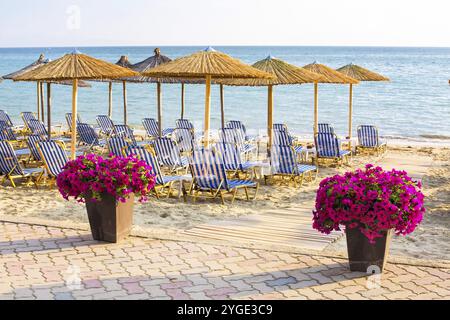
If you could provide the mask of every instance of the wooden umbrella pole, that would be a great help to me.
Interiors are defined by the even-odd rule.
[[[352,146],[352,140],[351,142],[353,129],[352,123],[353,105],[353,84],[350,84],[349,99],[349,136],[348,134],[349,140],[349,145],[350,151]]]
[[[109,102],[108,115],[111,119],[112,117],[113,100],[112,91],[112,82],[109,82]]]
[[[225,128],[225,109],[224,102],[225,104],[224,97],[224,87],[221,83],[220,87],[220,91],[221,109],[221,119],[222,129]]]
[[[318,117],[319,119],[318,110],[318,84],[316,81],[314,84],[314,138],[318,133]]]
[[[210,121],[210,112],[211,92],[211,82],[212,78],[211,75],[207,75],[206,78],[206,82],[205,103],[205,109],[204,130],[204,136],[205,134],[204,142],[204,146],[207,147],[209,146],[209,141]]]
[[[44,121],[45,117],[45,113],[44,110],[45,106],[44,99],[44,89],[43,84],[44,83],[40,82],[40,97],[41,115],[41,121]]]
[[[123,81],[123,91],[124,113],[124,124],[127,125],[127,94],[126,81]]]
[[[272,145],[273,122],[273,87],[274,86],[270,85],[268,87],[268,139],[269,137],[268,144],[268,151],[270,154],[270,150]]]
[[[181,92],[181,119],[184,119],[185,113],[185,85],[186,84],[182,83]]]
[[[41,120],[41,110],[40,106],[41,100],[40,95],[41,97],[41,89],[39,80],[37,83],[37,112],[38,120]]]
[[[77,110],[78,80],[74,78],[73,82],[72,103],[72,124],[71,145],[71,159],[74,160],[76,156],[76,146],[77,126]]]
[[[163,124],[162,113],[162,87],[161,83],[158,82],[157,85],[157,108],[159,128],[159,136],[162,137]]]
[[[47,83],[47,121],[48,135],[48,139],[51,140],[52,129],[51,122],[51,83]]]

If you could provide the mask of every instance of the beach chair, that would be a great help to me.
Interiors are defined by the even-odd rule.
[[[11,140],[7,131],[7,128],[10,128],[6,121],[0,120],[0,139],[3,140]]]
[[[317,154],[317,159],[328,159],[336,161],[339,165],[345,162],[348,163],[349,158],[351,155],[351,151],[346,150],[342,150],[340,141],[335,134],[331,133],[318,133],[315,138],[315,142]]]
[[[68,126],[69,132],[72,132],[72,122],[73,120],[72,113],[66,113],[65,116],[66,121]],[[81,118],[79,114],[77,114],[77,125],[82,122]]]
[[[236,144],[239,148],[240,152],[245,154],[247,155],[253,151],[256,150],[257,147],[245,141],[245,137],[242,132],[241,130],[234,128],[225,128],[219,130],[219,142],[222,143],[227,143]]]
[[[298,138],[294,136],[290,133],[288,128],[287,125],[283,124],[274,124],[273,127],[273,137],[276,132],[283,132],[287,134],[289,138],[288,138],[291,142],[294,145],[298,143]]]
[[[193,181],[188,194],[193,197],[194,203],[201,194],[203,194],[207,197],[215,199],[220,197],[222,204],[225,204],[224,194],[231,193],[232,197],[231,204],[235,201],[238,191],[242,189],[244,190],[248,201],[250,200],[249,189],[255,189],[253,200],[256,198],[259,187],[259,183],[250,180],[228,179],[221,155],[217,152],[211,149],[195,149],[193,155],[190,159],[190,165]]]
[[[21,117],[24,123],[24,128],[28,130],[29,131],[31,131],[29,125],[30,120],[38,120],[35,114],[36,113],[30,112],[22,112],[21,115]]]
[[[8,127],[14,127],[14,125],[10,117],[6,111],[2,110],[0,110],[0,121],[4,121]]]
[[[159,122],[152,118],[146,118],[142,120],[142,123],[146,131],[146,136],[153,140],[159,138]],[[163,137],[166,137],[170,135],[175,130],[173,129],[163,129],[162,133]]]
[[[291,146],[281,145],[272,145],[271,150],[271,155],[270,159],[271,165],[271,177],[281,177],[282,181],[287,179],[287,183],[293,182],[295,187],[299,184],[300,188],[307,177],[311,181],[316,180],[318,173],[318,167],[313,165],[303,164],[297,160],[295,149]]]
[[[127,125],[114,125],[114,133],[113,131],[114,136],[119,136],[123,137],[129,141],[132,145],[138,145],[138,143],[135,138],[133,129],[132,129]]]
[[[176,122],[176,129],[185,129],[194,130],[194,125],[189,120],[185,119],[178,119]]]
[[[100,139],[94,128],[88,124],[84,123],[78,123],[77,126],[77,130],[79,137],[79,141],[80,145],[82,143],[88,146],[89,151],[92,151],[94,147],[101,147],[103,150],[105,146],[105,141]]]
[[[37,143],[38,149],[41,157],[44,163],[47,174],[47,176],[56,182],[56,179],[61,172],[62,172],[63,168],[69,161],[65,148],[63,143],[59,141],[42,141]]]
[[[122,157],[123,155],[123,150],[129,147],[130,143],[127,142],[124,137],[120,136],[114,136],[107,139],[107,143],[108,149],[110,154],[117,157]]]
[[[173,140],[176,142],[181,153],[191,155],[193,151],[193,149],[196,143],[195,142],[195,138],[194,133],[192,129],[181,129],[179,128],[174,130],[173,135]]]
[[[139,159],[144,161],[152,168],[151,173],[155,176],[156,180],[156,184],[154,190],[157,198],[159,199],[161,194],[159,190],[162,189],[162,190],[167,189],[167,199],[172,195],[173,187],[175,183],[179,183],[179,196],[183,195],[186,201],[186,191],[183,184],[184,181],[191,181],[191,177],[175,175],[176,176],[165,176],[161,170],[159,162],[153,150],[149,150],[149,147],[139,146],[129,146],[126,151],[127,155],[136,155]]]
[[[42,158],[38,149],[38,145],[37,144],[46,140],[45,138],[39,135],[29,135],[26,140],[27,145],[31,153],[29,161],[33,159],[37,162],[41,162]]]
[[[19,162],[11,143],[3,140],[4,141],[0,141],[0,172],[3,176],[0,182],[0,185],[3,185],[6,180],[9,180],[14,188],[16,187],[15,180],[19,178],[25,179],[29,182],[33,182],[37,188],[45,170],[41,168],[23,168]]]
[[[273,145],[288,146],[293,147],[295,150],[297,154],[303,154],[305,150],[306,149],[302,146],[297,144],[297,143],[294,137],[289,134],[286,130],[281,131],[277,130],[273,130]]]
[[[222,161],[224,165],[226,171],[231,172],[234,176],[239,177],[239,173],[243,173],[247,176],[256,177],[257,175],[256,168],[263,166],[262,162],[243,161],[239,148],[236,144],[226,143],[216,143],[215,148],[222,157]]]
[[[378,129],[376,126],[370,125],[360,125],[357,130],[358,134],[358,145],[356,148],[356,152],[363,151],[375,151],[378,155],[387,151],[387,142],[380,141]]]
[[[318,133],[325,133],[334,134],[335,132],[334,128],[329,124],[327,123],[319,123],[318,126]]]
[[[233,120],[232,120],[227,123],[226,128],[234,128],[240,130],[244,136],[246,141],[249,142],[251,142],[257,139],[258,137],[254,135],[249,135],[247,131],[246,126],[241,122],[243,121]]]
[[[36,119],[30,119],[28,123],[31,134],[44,136],[48,136],[48,131],[44,124],[40,121]]]
[[[187,170],[189,163],[189,161],[187,157],[181,155],[180,150],[176,142],[169,138],[160,138],[156,140],[154,145],[156,154],[162,166],[167,166],[171,172],[177,172],[181,170]]]
[[[100,129],[100,133],[108,137],[112,135],[114,131],[114,124],[110,117],[106,115],[98,115],[96,118],[96,120],[98,124]]]

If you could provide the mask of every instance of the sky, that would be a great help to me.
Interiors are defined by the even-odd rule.
[[[156,45],[163,46],[178,45],[182,46],[235,45],[344,46],[431,46],[450,47],[450,0],[444,0],[280,0],[71,0],[18,0],[12,1],[0,0],[0,47],[26,47],[139,46]]]

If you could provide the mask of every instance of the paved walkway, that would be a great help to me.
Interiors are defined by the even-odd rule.
[[[222,299],[450,299],[450,269],[389,264],[380,282],[376,276],[368,278],[363,274],[350,272],[344,259],[246,249],[223,246],[133,238],[122,244],[116,245],[100,243],[91,240],[90,235],[82,231],[0,222],[0,299]]]

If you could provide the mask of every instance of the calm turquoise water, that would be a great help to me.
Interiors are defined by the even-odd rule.
[[[448,81],[450,77],[450,48],[378,48],[338,47],[216,47],[216,49],[238,58],[247,63],[253,63],[271,54],[293,64],[300,66],[316,61],[337,68],[351,62],[391,77],[392,83],[362,83],[355,88],[354,107],[354,124],[375,124],[379,126],[384,136],[414,138],[435,135],[444,136],[450,139],[450,87]],[[287,123],[291,130],[299,134],[311,135],[313,121],[313,85],[281,86],[275,88],[275,121]],[[251,129],[264,129],[266,125],[267,88],[245,88],[228,87],[225,94],[227,119],[242,119]],[[320,85],[320,122],[331,122],[340,134],[347,133],[348,86],[334,85]],[[5,80],[0,85],[0,109],[6,109],[17,123],[21,123],[18,116],[21,111],[36,111],[35,85],[28,83],[15,83]],[[129,124],[138,125],[143,117],[156,117],[156,84],[128,84]],[[29,48],[25,49],[0,49],[0,76],[19,69],[37,59],[41,52],[52,60],[70,51],[74,48]],[[85,122],[95,123],[95,115],[108,113],[108,85],[104,83],[92,83],[92,88],[79,90],[79,109]],[[127,54],[132,63],[136,63],[152,55],[153,47],[105,47],[99,48],[77,48],[82,52],[115,63],[121,55]],[[181,84],[170,85],[163,85],[164,126],[171,127],[180,115]],[[204,85],[189,85],[186,90],[186,116],[198,126],[202,126],[204,95]],[[53,86],[53,120],[60,123],[64,122],[64,114],[71,109],[71,87]],[[214,86],[212,100],[212,126],[217,129],[220,124],[220,111],[219,88]],[[203,49],[194,47],[163,47],[162,52],[173,59]],[[122,121],[122,106],[121,85],[114,85],[114,119],[118,122]]]

